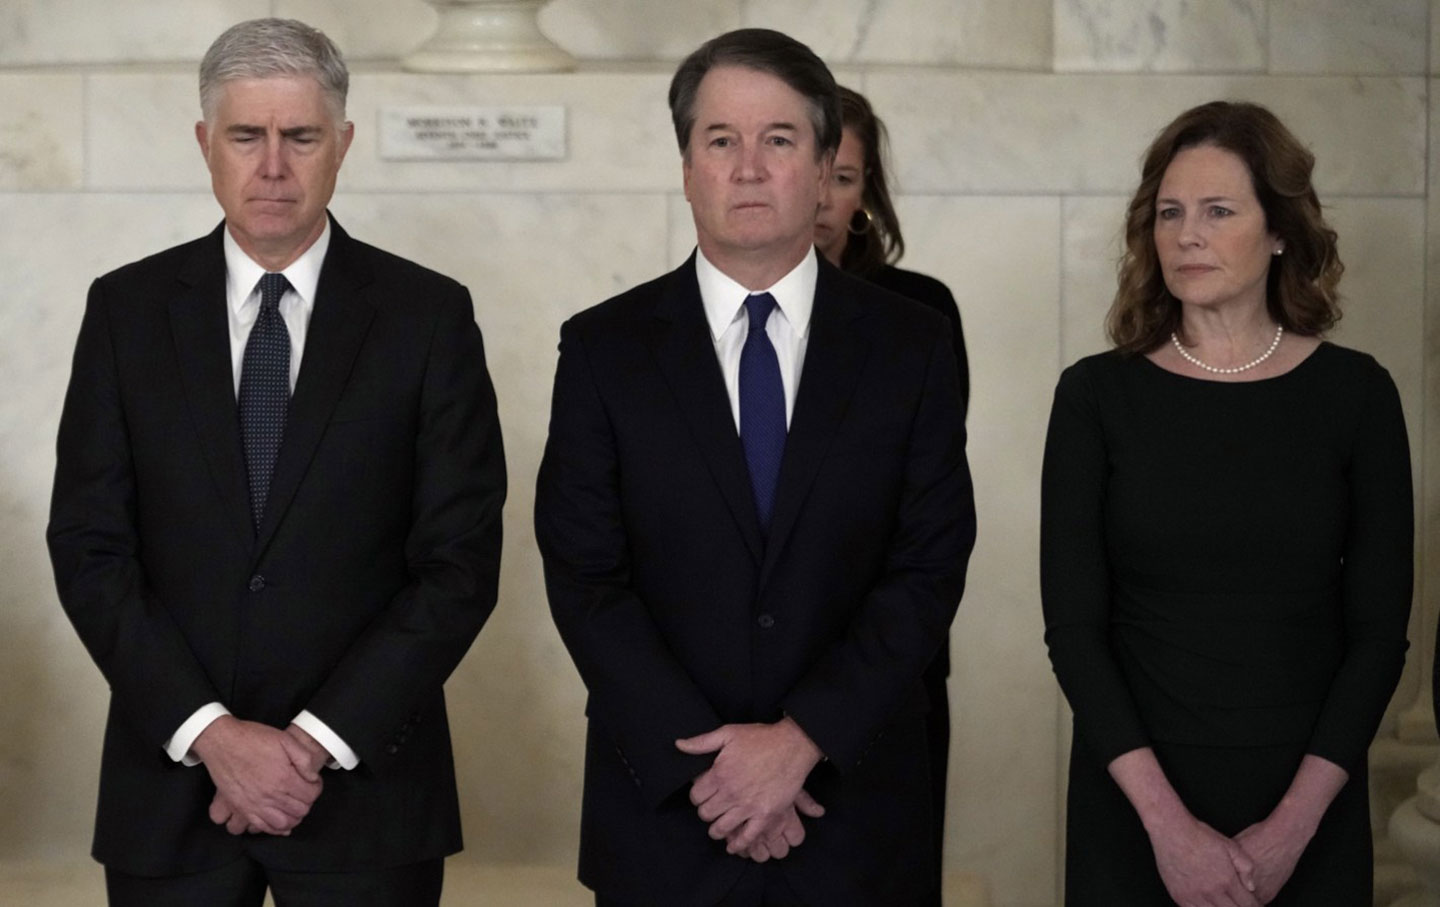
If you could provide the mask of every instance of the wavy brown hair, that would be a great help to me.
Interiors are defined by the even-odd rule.
[[[839,86],[842,127],[852,130],[863,148],[862,209],[852,216],[847,241],[841,256],[841,269],[862,275],[872,274],[888,263],[896,262],[904,253],[904,241],[887,183],[885,163],[888,157],[888,133],[883,123],[875,114],[868,100],[861,94],[844,86]]]
[[[1118,266],[1118,288],[1106,320],[1107,335],[1119,350],[1143,354],[1163,344],[1172,332],[1182,332],[1181,305],[1165,285],[1153,237],[1158,189],[1170,162],[1180,150],[1209,144],[1231,152],[1245,163],[1269,230],[1283,242],[1284,253],[1271,259],[1267,282],[1266,302],[1269,315],[1287,331],[1304,336],[1322,335],[1340,319],[1336,287],[1345,269],[1337,253],[1337,233],[1326,223],[1311,179],[1315,158],[1268,108],[1252,103],[1215,101],[1186,110],[1159,133],[1144,156],[1141,181],[1127,211],[1124,253]]]

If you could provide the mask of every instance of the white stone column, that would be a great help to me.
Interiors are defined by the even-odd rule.
[[[1398,808],[1389,821],[1389,837],[1415,869],[1424,887],[1422,891],[1408,895],[1395,902],[1394,907],[1440,907],[1440,760],[1422,772],[1417,781],[1417,793]]]
[[[567,71],[575,68],[575,59],[544,36],[538,25],[538,12],[547,0],[425,0],[438,10],[440,18],[435,34],[401,61],[406,69],[425,72],[542,72]]]

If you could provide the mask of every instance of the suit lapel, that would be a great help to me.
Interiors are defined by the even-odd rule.
[[[184,288],[169,304],[170,325],[180,367],[182,386],[192,420],[199,435],[206,462],[226,514],[244,550],[251,548],[253,537],[234,386],[227,314],[222,225],[200,244],[197,252],[182,268],[178,277]]]
[[[762,561],[764,548],[745,459],[699,293],[693,257],[669,276],[656,307],[651,346],[658,364],[703,457],[757,565]]]
[[[264,551],[289,506],[321,440],[331,414],[343,390],[374,315],[374,305],[362,292],[372,279],[368,265],[357,253],[357,244],[332,220],[332,235],[320,275],[299,374],[291,400],[285,431],[255,547],[256,558]]]
[[[821,258],[803,370],[782,461],[769,536],[760,582],[762,589],[796,522],[820,465],[840,425],[861,374],[868,347],[866,336],[856,321],[865,314],[840,272]]]

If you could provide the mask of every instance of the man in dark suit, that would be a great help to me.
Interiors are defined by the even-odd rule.
[[[975,522],[956,366],[943,320],[913,303],[846,275],[818,258],[811,244],[814,219],[840,137],[839,101],[831,73],[806,47],[775,31],[749,29],[718,36],[680,66],[669,93],[699,248],[681,268],[573,317],[562,329],[549,437],[538,480],[536,520],[552,614],[590,694],[579,874],[603,905],[915,905],[925,896],[933,860],[922,672],[942,644],[961,593]]]
[[[195,128],[225,220],[212,234],[103,275],[91,287],[62,418],[48,539],[61,603],[111,688],[93,853],[105,866],[111,904],[259,905],[269,887],[280,905],[438,904],[444,856],[461,849],[458,803],[442,687],[495,605],[505,474],[495,401],[467,291],[449,279],[350,238],[325,211],[354,128],[343,117],[348,74],[333,42],[300,22],[270,19],[241,23],[218,38],[201,64],[202,121]]]

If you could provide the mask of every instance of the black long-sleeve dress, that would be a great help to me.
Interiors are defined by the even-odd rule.
[[[1268,815],[1288,787],[1305,753],[1316,754],[1345,768],[1351,775],[1275,905],[1370,905],[1372,882],[1365,755],[1403,666],[1412,581],[1413,517],[1408,444],[1398,394],[1387,372],[1367,355],[1325,343],[1285,375],[1239,384],[1177,376],[1143,357],[1112,352],[1084,359],[1065,371],[1057,387],[1046,446],[1042,487],[1042,593],[1050,660],[1075,714],[1068,808],[1066,904],[1071,905],[1169,905],[1140,819],[1105,769],[1114,758],[1139,747],[1152,746],[1170,782],[1193,814],[1229,837]]]

